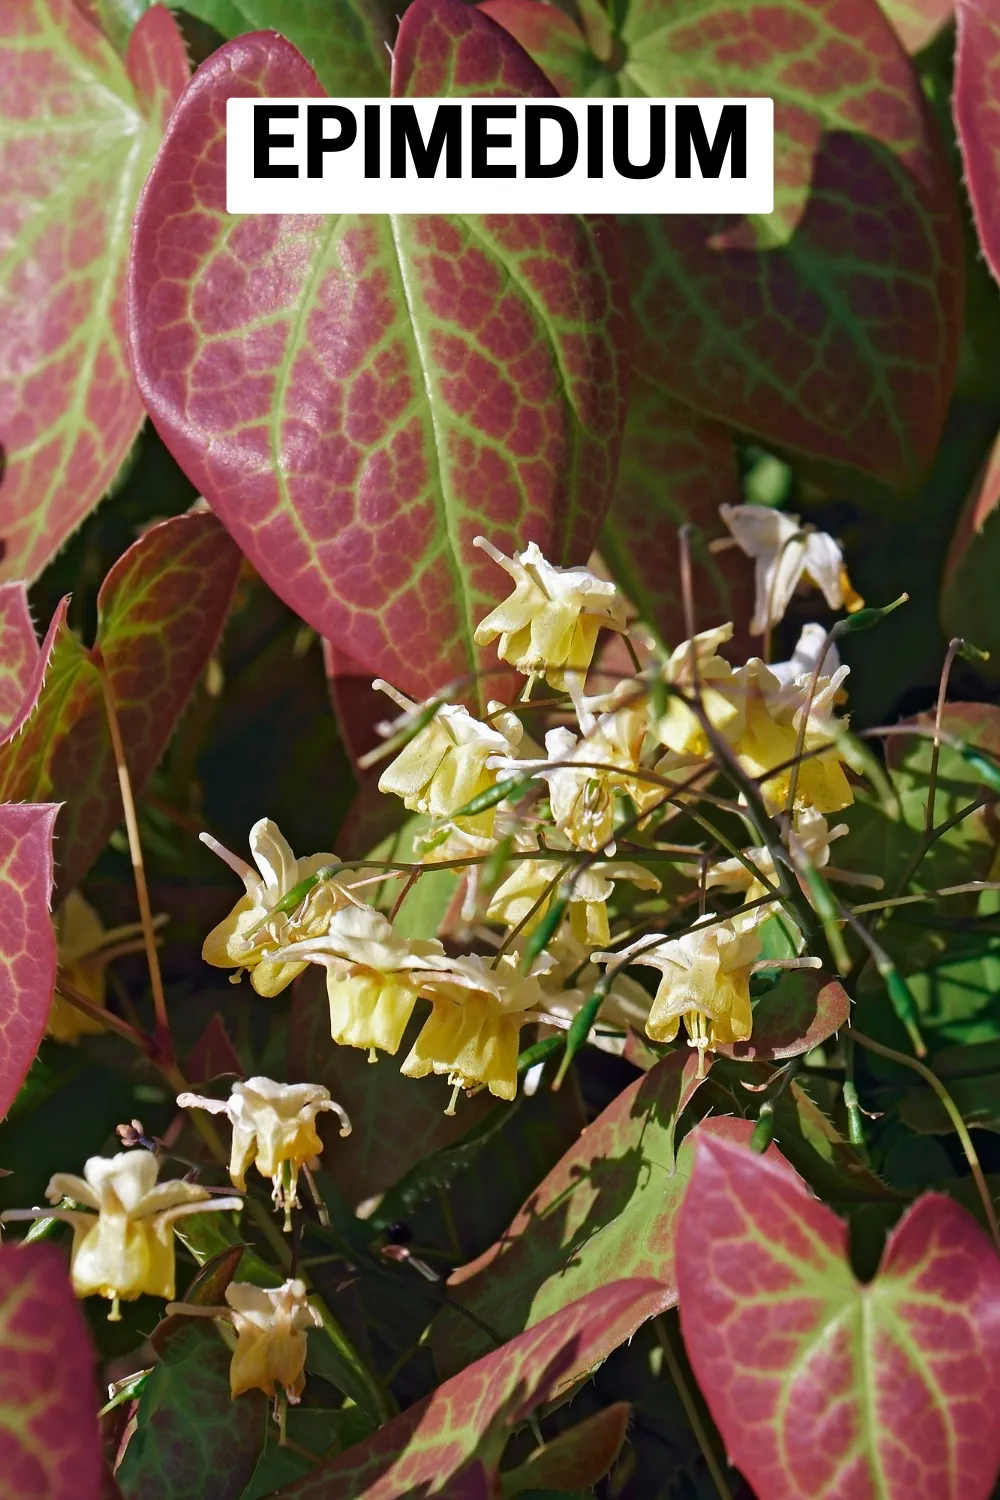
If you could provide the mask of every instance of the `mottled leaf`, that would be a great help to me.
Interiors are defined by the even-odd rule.
[[[317,1125],[328,1146],[323,1158],[324,1168],[351,1206],[387,1190],[424,1158],[454,1142],[489,1111],[489,1096],[484,1093],[462,1104],[456,1116],[444,1115],[451,1094],[445,1079],[428,1078],[417,1083],[400,1075],[397,1067],[413,1042],[421,1017],[409,1027],[396,1059],[384,1055],[372,1066],[364,1051],[331,1043],[324,971],[317,969],[307,973],[294,989],[289,1035],[289,1064],[291,1075],[323,1084],[348,1112],[354,1130],[348,1140],[340,1140],[337,1126],[320,1117]]]
[[[66,625],[64,611],[58,613],[43,687],[20,732],[0,746],[0,796],[7,800],[61,800],[66,804],[59,820],[57,880],[62,895],[81,879],[123,815],[95,652],[103,659],[114,696],[134,787],[140,789],[164,750],[191,691],[216,644],[230,603],[240,561],[238,551],[213,515],[193,512],[155,526],[124,553],[108,574],[98,596],[99,620],[96,648],[88,652]]]
[[[264,1441],[266,1421],[270,1420],[266,1396],[255,1390],[231,1400],[229,1377],[230,1354],[213,1326],[187,1319],[163,1342],[160,1359],[143,1387],[138,1401],[137,1425],[115,1475],[125,1500],[193,1500],[194,1496],[223,1500],[239,1500],[256,1466]]]
[[[53,829],[59,806],[48,804],[24,805],[0,805],[0,931],[3,935],[0,959],[0,1119],[6,1114],[29,1070],[41,1040],[48,1017],[56,974],[56,947],[49,911],[53,879]]]
[[[774,986],[761,997],[754,1006],[752,1035],[748,1042],[721,1045],[715,1050],[729,1057],[748,1060],[779,1060],[802,1055],[829,1038],[847,1022],[850,1011],[850,1000],[842,984],[833,976],[814,970],[797,970],[782,975]]]
[[[701,417],[647,381],[633,379],[616,490],[601,538],[601,550],[622,589],[669,646],[677,645],[686,635],[680,580],[679,526],[688,522],[710,534],[722,532],[718,509],[721,504],[741,504],[743,499],[732,435],[721,425]],[[753,604],[752,568],[747,558],[734,547],[714,558],[700,538],[693,541],[693,588],[697,629],[705,629],[725,621],[746,622]]]
[[[961,513],[952,538],[942,579],[941,614],[945,631],[950,636],[961,636],[991,654],[991,661],[979,665],[980,670],[993,675],[1000,671],[1000,628],[997,616],[995,590],[1000,554],[1000,442],[1000,438],[994,444],[984,471]],[[1000,115],[998,111],[998,152],[1000,148]]]
[[[502,1442],[503,1431],[518,1424],[537,1407],[550,1400],[599,1363],[639,1325],[662,1308],[662,1289],[649,1279],[627,1279],[597,1289],[486,1356],[379,1429],[372,1437],[281,1492],[290,1500],[397,1500],[420,1493],[421,1486],[438,1486],[460,1470],[488,1436]]]
[[[184,10],[213,26],[224,37],[231,38],[253,31],[272,29],[286,37],[309,62],[327,93],[333,97],[373,97],[388,93],[390,50],[395,34],[391,6],[379,6],[375,0],[298,0],[291,6],[284,0],[186,0]]]
[[[794,1081],[775,1101],[775,1140],[782,1154],[806,1182],[829,1203],[840,1205],[871,1203],[881,1204],[900,1203],[900,1196],[871,1170],[856,1148],[843,1137],[804,1088]]]
[[[490,11],[525,44],[543,67],[554,56],[553,80],[566,92],[598,95],[700,97],[767,95],[775,100],[775,212],[755,219],[665,216],[626,221],[626,246],[632,269],[638,370],[705,417],[748,431],[776,445],[856,468],[893,483],[913,482],[935,451],[954,378],[961,322],[962,256],[956,200],[950,174],[917,78],[889,24],[872,0],[822,0],[806,7],[784,0],[761,12],[742,0],[633,0],[623,11],[619,35],[608,65],[578,63],[573,88],[566,19],[550,5],[502,2]]]
[[[614,225],[566,216],[443,218],[226,216],[224,102],[234,96],[321,96],[320,84],[302,56],[278,36],[262,33],[226,44],[199,70],[175,115],[136,216],[130,309],[133,360],[147,407],[164,440],[274,591],[355,660],[418,696],[496,658],[475,651],[470,636],[486,608],[507,592],[507,579],[471,543],[480,531],[508,551],[534,538],[553,561],[584,561],[609,503],[623,417],[621,355],[625,331]],[[393,94],[548,95],[551,87],[504,31],[459,0],[416,0],[403,17],[393,56]]]
[[[847,1254],[847,1227],[781,1164],[724,1141],[702,1140],[677,1233],[677,1268],[682,1328],[691,1364],[729,1453],[757,1494],[772,1500],[813,1500],[873,1495],[888,1500],[987,1500],[1000,1462],[1000,1431],[994,1419],[993,1396],[1000,1378],[1000,1258],[967,1211],[943,1196],[925,1195],[890,1234],[877,1277],[866,1285],[855,1280]]]
[[[19,709],[30,689],[40,654],[28,604],[26,587],[22,582],[0,584],[0,735],[4,734],[17,718]]]
[[[143,420],[142,406],[129,370],[124,344],[126,271],[131,215],[170,110],[188,77],[183,41],[167,9],[157,5],[144,16],[133,33],[125,64],[69,0],[19,0],[6,4],[0,21],[0,445],[6,460],[0,487],[0,574],[8,578],[34,578],[103,495],[118,470]]]
[[[94,1353],[84,1317],[72,1291],[61,1252],[45,1244],[22,1247],[7,1245],[0,1247],[0,1366],[3,1372],[0,1400],[0,1495],[5,1500],[25,1500],[34,1495],[49,1500],[100,1500],[105,1467],[97,1425],[98,1394]]]
[[[676,1216],[691,1169],[692,1147],[690,1136],[675,1155],[673,1141],[677,1118],[697,1087],[695,1057],[686,1049],[678,1049],[622,1092],[587,1129],[526,1200],[508,1229],[488,1251],[453,1273],[449,1283],[452,1299],[470,1310],[501,1338],[509,1338],[607,1281],[621,1275],[653,1276],[662,1285],[665,1307],[676,1301],[672,1260]],[[432,1341],[437,1367],[446,1374],[462,1367],[489,1347],[484,1333],[468,1319],[446,1307],[435,1322]],[[728,1120],[724,1126],[748,1138],[751,1127],[748,1122]]]
[[[990,0],[956,0],[957,36],[953,104],[956,125],[965,168],[965,178],[983,254],[995,278],[1000,279],[1000,89],[1000,13]]]
[[[594,1484],[606,1474],[619,1454],[627,1432],[631,1408],[627,1402],[619,1402],[605,1408],[558,1436],[537,1451],[520,1467],[504,1474],[505,1494],[512,1495],[527,1490],[575,1491]]]

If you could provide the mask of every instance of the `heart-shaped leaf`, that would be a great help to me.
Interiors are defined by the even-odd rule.
[[[1000,279],[1000,103],[1000,14],[990,0],[956,0],[957,35],[953,103],[956,126],[965,167],[965,177],[983,254],[995,278]]]
[[[4,1370],[0,1398],[0,1495],[3,1500],[23,1500],[32,1495],[48,1500],[100,1500],[105,1469],[97,1425],[98,1394],[94,1353],[85,1319],[72,1291],[61,1253],[50,1245],[0,1246],[0,1367]]]
[[[375,0],[297,0],[291,7],[286,0],[186,0],[184,10],[213,26],[224,37],[231,38],[250,32],[268,29],[279,31],[309,60],[326,92],[333,97],[375,97],[388,93],[390,52],[395,32],[392,5],[378,5]]]
[[[60,800],[66,804],[59,820],[59,891],[63,895],[81,879],[123,816],[95,651],[104,662],[117,710],[134,787],[140,788],[159,760],[193,687],[215,647],[230,604],[240,562],[238,550],[214,516],[203,512],[174,518],[148,530],[115,564],[100,589],[98,635],[94,652],[86,650],[68,628],[62,605],[54,621],[48,663],[36,701],[22,706],[23,719],[0,747],[0,797],[9,800]]]
[[[17,717],[20,708],[31,687],[40,654],[28,604],[27,592],[23,582],[0,584],[0,735],[4,734]]]
[[[106,492],[141,425],[144,412],[129,370],[124,343],[126,265],[132,211],[171,108],[187,81],[188,65],[183,41],[168,10],[158,5],[144,15],[132,34],[125,64],[69,0],[20,0],[6,7],[0,42],[0,441],[6,462],[0,484],[2,575],[9,578],[34,578]]]
[[[0,1119],[5,1115],[32,1065],[47,1022],[56,976],[56,947],[49,911],[53,879],[53,832],[58,806],[43,804],[0,805],[0,925],[2,956],[0,963]]]
[[[531,1193],[505,1233],[484,1254],[453,1273],[449,1284],[452,1300],[466,1308],[499,1337],[508,1338],[620,1274],[655,1277],[662,1287],[665,1307],[676,1301],[673,1268],[673,1245],[676,1217],[691,1170],[694,1131],[675,1154],[673,1140],[677,1119],[697,1087],[696,1060],[687,1049],[677,1049],[616,1097]],[[432,1340],[436,1365],[444,1373],[455,1371],[490,1347],[481,1327],[447,1306],[435,1322]],[[747,1121],[721,1120],[711,1124],[748,1138],[753,1125]]]
[[[660,97],[772,96],[775,102],[775,213],[763,218],[647,217],[626,222],[637,333],[636,363],[640,371],[704,416],[756,434],[770,443],[859,469],[895,484],[916,478],[935,450],[954,378],[961,323],[962,255],[955,191],[919,82],[888,22],[871,0],[820,0],[804,9],[790,0],[768,6],[765,24],[747,0],[630,0],[606,63],[569,44],[566,16],[537,0],[492,0],[489,11],[522,41],[565,93]]]
[[[230,1394],[230,1353],[212,1326],[178,1318],[176,1327],[161,1342],[160,1357],[140,1393],[136,1415],[137,1424],[115,1475],[124,1500],[192,1500],[196,1496],[211,1496],[213,1500],[240,1500],[253,1473],[264,1444],[266,1423],[270,1420],[265,1396],[253,1390],[232,1401]]]
[[[471,634],[487,608],[506,592],[506,579],[471,544],[480,531],[508,551],[534,538],[553,562],[585,561],[610,499],[623,418],[621,356],[626,327],[612,224],[566,216],[491,218],[226,216],[224,102],[233,96],[321,97],[320,82],[298,52],[280,37],[262,32],[225,45],[199,70],[177,111],[140,203],[134,237],[130,309],[133,362],[148,410],[168,446],[275,592],[358,662],[419,696],[496,658],[475,651]],[[403,18],[393,55],[393,94],[550,95],[551,87],[507,34],[461,0],[416,0]]]
[[[753,1009],[753,1028],[751,1038],[745,1042],[720,1045],[716,1051],[737,1059],[766,1061],[786,1059],[804,1054],[825,1041],[847,1022],[850,1011],[849,996],[841,983],[833,976],[814,970],[797,970],[782,975],[772,989],[759,999]]]
[[[602,533],[601,550],[622,590],[668,645],[675,645],[687,635],[680,586],[680,526],[687,522],[708,532],[720,530],[719,505],[742,503],[743,498],[732,435],[719,424],[702,418],[647,381],[631,381],[628,414],[614,499]],[[752,570],[745,556],[733,547],[716,559],[696,541],[693,552],[693,588],[697,629],[705,629],[727,620],[748,621],[753,605]]]
[[[847,1256],[847,1227],[782,1164],[721,1140],[702,1139],[677,1234],[677,1270],[682,1330],[694,1372],[727,1448],[757,1494],[774,1500],[831,1500],[835,1497],[877,1495],[886,1500],[987,1500],[1000,1464],[1000,1426],[995,1422],[994,1395],[1000,1381],[1000,1257],[968,1212],[943,1196],[929,1195],[915,1203],[889,1237],[878,1274],[868,1285],[857,1282]]]
[[[649,1279],[625,1279],[597,1289],[481,1359],[379,1429],[371,1437],[281,1492],[289,1500],[399,1500],[419,1494],[424,1486],[439,1487],[466,1464],[485,1439],[501,1442],[505,1431],[522,1422],[534,1409],[554,1398],[600,1362],[663,1305],[662,1289]]]

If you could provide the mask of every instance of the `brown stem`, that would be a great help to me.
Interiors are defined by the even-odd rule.
[[[128,1040],[147,1056],[152,1056],[155,1050],[152,1039],[107,1009],[94,1003],[66,980],[61,969],[57,974],[55,989],[56,993],[74,1007],[109,1029],[117,1032]]]

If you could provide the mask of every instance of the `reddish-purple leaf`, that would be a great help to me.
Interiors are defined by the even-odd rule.
[[[1000,1384],[1000,1257],[968,1212],[946,1197],[927,1194],[912,1207],[889,1236],[878,1275],[867,1285],[856,1281],[847,1256],[847,1226],[782,1164],[718,1139],[699,1143],[696,1167],[680,1218],[676,1259],[682,1328],[692,1367],[730,1454],[758,1495],[770,1500],[985,1500],[992,1490],[1000,1460],[1000,1426],[996,1422],[995,1397]]]
[[[140,789],[161,756],[192,689],[217,642],[230,603],[240,563],[239,551],[212,514],[201,512],[178,517],[152,528],[127,550],[110,571],[100,590],[97,647],[111,682],[134,786]],[[57,880],[62,895],[81,879],[123,815],[99,676],[94,657],[67,628],[63,607],[54,619],[44,683],[29,713],[0,747],[0,797],[6,800],[59,800],[66,804],[58,823]]]
[[[571,1304],[440,1385],[432,1394],[380,1428],[371,1437],[280,1492],[290,1500],[398,1500],[420,1494],[423,1486],[437,1487],[463,1467],[489,1433],[493,1441],[524,1420],[534,1409],[561,1394],[581,1375],[599,1364],[644,1321],[663,1307],[662,1288],[646,1278],[613,1281]]]
[[[19,582],[0,584],[0,735],[4,734],[16,719],[22,704],[32,686],[39,659],[39,648],[30,613],[25,585]]]
[[[532,1192],[500,1239],[479,1257],[456,1271],[449,1282],[452,1301],[460,1303],[501,1337],[508,1338],[618,1275],[652,1276],[662,1285],[665,1308],[675,1301],[673,1246],[677,1214],[692,1167],[693,1138],[706,1126],[698,1126],[674,1154],[674,1135],[677,1119],[697,1088],[696,1059],[683,1047],[669,1055],[615,1098]],[[438,1369],[448,1375],[490,1347],[484,1333],[468,1318],[446,1306],[435,1321],[432,1343]],[[709,1127],[733,1130],[747,1140],[752,1127],[747,1121],[713,1121]]]
[[[330,696],[342,742],[353,763],[380,743],[377,725],[395,716],[388,698],[372,689],[372,674],[332,641],[323,639],[323,654]]]
[[[520,0],[490,10],[525,44],[565,91],[575,60],[575,93],[692,97],[770,95],[775,101],[775,212],[759,218],[652,216],[626,221],[626,246],[631,267],[639,370],[700,414],[791,449],[903,484],[914,480],[935,450],[954,379],[962,317],[962,247],[953,179],[916,75],[890,25],[873,0],[817,0],[806,7],[780,0],[761,10],[749,0],[634,0],[625,9],[614,59],[605,66],[568,47],[566,19],[551,6]]]
[[[478,7],[515,37],[538,65],[561,95],[571,97],[603,92],[599,85],[610,74],[592,52],[581,30],[565,11],[542,0],[484,0]]]
[[[227,1077],[243,1078],[247,1071],[229,1036],[223,1019],[219,1013],[215,1012],[187,1056],[185,1072],[190,1085],[199,1087],[216,1079]]]
[[[592,1486],[606,1474],[618,1456],[627,1434],[631,1410],[629,1403],[619,1402],[607,1407],[562,1433],[537,1451],[519,1468],[504,1474],[506,1494],[515,1494],[523,1490],[540,1491],[577,1491]]]
[[[0,1496],[4,1500],[100,1500],[105,1468],[97,1425],[98,1394],[95,1359],[85,1319],[72,1291],[61,1253],[50,1245],[17,1246],[0,1246]]]
[[[747,1042],[720,1045],[716,1050],[735,1059],[765,1061],[786,1059],[804,1054],[825,1041],[847,1022],[850,1011],[850,999],[842,984],[833,976],[814,970],[799,970],[786,973],[754,1006],[752,1036]]]
[[[0,538],[4,545],[0,576],[34,578],[105,493],[141,425],[143,412],[125,353],[126,260],[132,211],[170,109],[187,79],[187,59],[183,42],[169,11],[158,5],[144,14],[133,32],[125,64],[70,0],[15,0],[0,12],[0,443],[6,462],[0,486]]]
[[[687,521],[711,534],[720,534],[719,505],[743,503],[732,434],[721,425],[701,417],[646,381],[633,380],[615,497],[602,534],[601,549],[619,584],[641,613],[669,645],[676,645],[686,634],[680,584],[679,527]],[[752,568],[747,558],[735,547],[714,558],[703,543],[695,541],[693,585],[697,629],[704,629],[731,620],[739,624],[750,619],[753,601]]]
[[[45,1029],[53,992],[56,970],[56,945],[49,913],[53,878],[52,834],[59,806],[43,804],[0,805],[0,1045],[0,1119],[6,1114],[28,1072]]]
[[[957,40],[953,103],[956,124],[965,167],[965,177],[983,253],[995,278],[1000,279],[1000,81],[1000,11],[992,0],[956,0]]]
[[[610,500],[623,416],[622,354],[626,327],[614,225],[570,216],[441,217],[228,217],[225,206],[225,102],[231,96],[321,96],[320,84],[298,51],[271,32],[229,42],[200,68],[176,111],[138,209],[132,262],[130,314],[133,361],[148,410],[165,441],[271,587],[317,629],[366,667],[419,696],[496,658],[474,649],[471,632],[488,607],[506,592],[506,580],[471,544],[480,531],[509,551],[533,538],[553,561],[585,561]],[[460,0],[416,0],[403,17],[393,57],[393,93],[551,94],[551,87],[504,30]]]
[[[888,18],[907,52],[911,55],[918,53],[932,41],[952,18],[955,11],[955,0],[879,0],[880,7]]]

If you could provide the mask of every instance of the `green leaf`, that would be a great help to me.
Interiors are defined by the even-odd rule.
[[[214,1328],[185,1319],[182,1326],[164,1340],[160,1360],[145,1383],[138,1402],[136,1427],[115,1475],[124,1500],[192,1500],[196,1496],[211,1496],[213,1500],[239,1500],[251,1479],[264,1443],[265,1425],[269,1420],[267,1397],[255,1390],[231,1400],[229,1378],[230,1353]]]
[[[563,1432],[535,1452],[524,1464],[503,1474],[503,1497],[521,1494],[527,1490],[549,1489],[560,1494],[594,1484],[608,1472],[621,1450],[628,1428],[631,1407],[624,1401],[605,1408],[579,1424]]]
[[[0,42],[0,376],[0,444],[5,449],[2,577],[34,579],[106,492],[127,454],[144,418],[124,347],[126,269],[132,213],[173,105],[188,80],[185,46],[169,12],[160,5],[143,17],[133,33],[125,64],[70,0],[20,0],[7,7]]]
[[[245,33],[271,29],[280,32],[302,53],[331,97],[375,97],[388,94],[390,50],[395,34],[391,6],[379,6],[375,0],[296,0],[290,5],[287,0],[185,0],[184,10],[213,26],[225,38],[234,38]]]

